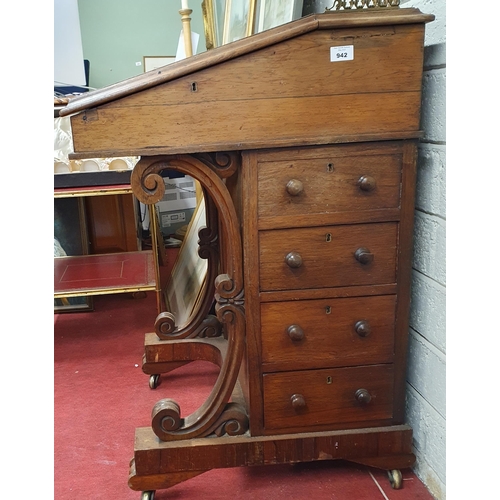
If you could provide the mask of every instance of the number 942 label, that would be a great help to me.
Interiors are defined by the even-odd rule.
[[[333,62],[345,61],[349,61],[354,59],[354,48],[352,44],[347,46],[330,47],[330,61]]]

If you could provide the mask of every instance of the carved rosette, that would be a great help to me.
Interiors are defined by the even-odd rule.
[[[235,292],[234,284],[228,275],[219,275],[216,280],[215,286],[216,292],[215,296],[217,304],[216,307],[216,312],[221,322],[224,314],[235,314],[236,310],[241,310],[244,315],[244,292],[236,293]],[[226,320],[228,323],[230,320]]]
[[[214,279],[217,318],[223,326],[226,339],[224,353],[221,349],[222,361],[219,375],[209,396],[199,409],[185,418],[181,418],[181,409],[175,401],[169,399],[158,402],[153,409],[152,420],[152,429],[160,439],[166,441],[187,439],[206,436],[215,433],[233,433],[246,432],[245,415],[244,409],[229,402],[236,383],[244,352],[245,324],[242,245],[238,217],[229,192],[223,179],[226,174],[234,171],[237,160],[235,153],[226,155],[203,155],[203,158],[185,155],[147,158],[142,157],[132,172],[131,183],[135,194],[139,200],[145,203],[156,203],[163,195],[160,185],[164,183],[159,174],[163,169],[171,168],[191,176],[199,181],[214,204],[220,221],[219,243],[223,250],[219,267],[221,274]],[[175,331],[175,318],[167,313],[163,313],[158,329],[170,339]],[[213,250],[212,244],[214,232],[209,229],[200,235],[200,255],[210,254]],[[207,342],[203,339],[179,339],[171,342]]]

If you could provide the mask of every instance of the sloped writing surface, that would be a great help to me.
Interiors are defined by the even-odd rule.
[[[329,12],[309,15],[285,25],[279,26],[237,41],[177,62],[162,68],[144,73],[115,84],[83,94],[72,97],[67,105],[59,111],[60,116],[68,116],[81,111],[91,109],[167,82],[175,80],[187,75],[191,75],[204,69],[219,65],[245,55],[316,30],[332,30],[337,31],[342,28],[358,28],[378,26],[391,26],[424,24],[433,20],[435,15],[423,14],[417,8],[388,9],[353,12],[349,10],[333,13]]]
[[[385,140],[405,132],[410,137],[419,135],[421,88],[423,25],[413,23],[378,26],[359,26],[359,16],[351,16],[338,28],[310,29],[286,38],[268,35],[267,44],[261,44],[258,36],[230,44],[225,48],[233,54],[221,61],[207,54],[203,65],[191,62],[191,72],[177,74],[174,67],[167,69],[168,80],[157,81],[158,75],[149,75],[147,81],[132,80],[120,90],[120,98],[112,97],[115,88],[96,94],[92,100],[75,102],[73,108],[84,111],[71,117],[75,154],[80,157],[95,155],[150,155],[234,150],[370,140],[383,134]],[[353,58],[340,62],[332,60],[331,49],[347,45],[351,46]],[[222,57],[227,52],[214,49]],[[83,109],[84,101],[91,107]]]

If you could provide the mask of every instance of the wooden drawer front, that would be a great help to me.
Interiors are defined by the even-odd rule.
[[[261,334],[263,371],[279,371],[383,363],[393,362],[396,295],[383,296],[263,303],[261,307]]]
[[[393,408],[393,365],[374,365],[370,366],[303,371],[268,374],[263,375],[264,397],[264,423],[266,429],[312,427],[318,425],[326,425],[383,420],[392,418]]]
[[[401,155],[382,155],[336,156],[325,154],[320,157],[283,161],[261,162],[258,169],[258,217],[271,217],[278,214],[284,216],[299,216],[303,214],[316,214],[343,211],[358,211],[399,207],[401,174]]]
[[[259,235],[260,285],[262,291],[336,287],[340,286],[394,283],[396,278],[397,223],[382,223],[261,231]]]

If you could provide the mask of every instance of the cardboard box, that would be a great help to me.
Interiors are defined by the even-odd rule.
[[[165,189],[165,193],[163,199],[156,204],[159,216],[160,227],[161,231],[164,236],[171,236],[182,227],[189,224],[196,207],[196,186],[193,178],[189,176],[174,178],[164,177]]]

